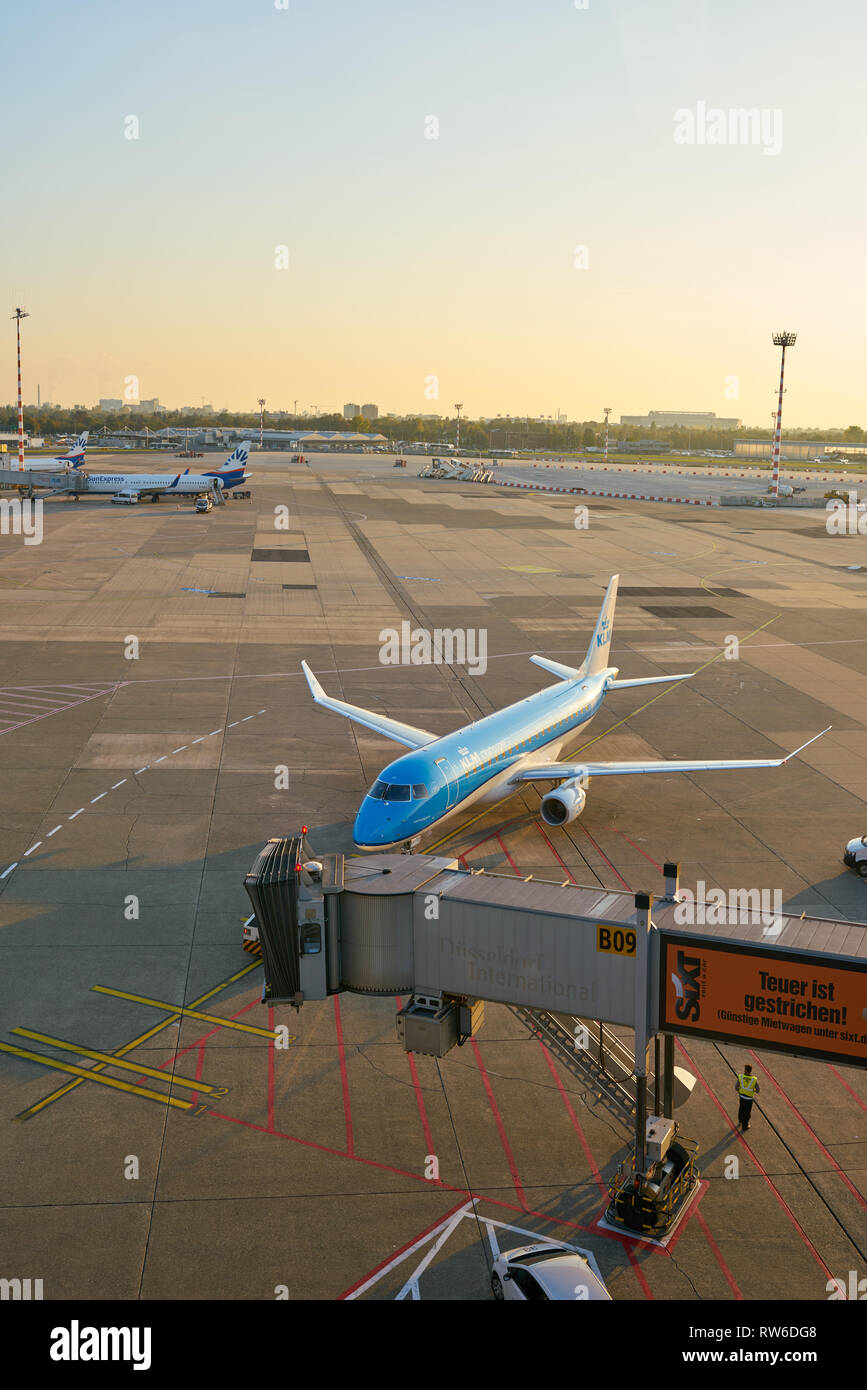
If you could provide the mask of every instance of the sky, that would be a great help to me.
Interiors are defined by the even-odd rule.
[[[172,407],[209,403],[230,409],[340,410],[346,400],[403,413],[518,414],[593,418],[658,409],[710,410],[768,427],[780,377],[774,330],[798,331],[787,361],[785,424],[804,427],[863,425],[861,351],[866,293],[861,250],[864,220],[865,12],[850,0],[758,6],[747,0],[473,0],[148,0],[148,5],[45,0],[8,11],[4,22],[4,115],[7,180],[0,230],[5,304],[24,306],[24,396],[72,405],[134,392]],[[15,340],[10,321],[0,398],[15,398]],[[728,116],[755,109],[756,123]]]

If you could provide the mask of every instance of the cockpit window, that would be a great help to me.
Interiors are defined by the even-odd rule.
[[[384,799],[388,787],[387,783],[382,780],[377,780],[367,795],[374,799]]]
[[[424,799],[430,796],[429,790],[425,784],[413,784],[412,789],[412,795],[413,799]]]
[[[383,799],[390,801],[410,801],[410,786],[403,784],[389,784]]]

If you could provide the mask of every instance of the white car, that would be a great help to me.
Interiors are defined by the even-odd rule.
[[[136,505],[140,502],[138,493],[129,491],[120,491],[111,498],[111,504],[122,505]]]
[[[586,1259],[571,1247],[547,1243],[539,1243],[516,1248],[500,1254],[494,1263],[491,1279],[492,1291],[495,1299],[525,1301],[611,1301],[609,1293]]]
[[[853,839],[847,843],[843,857],[844,863],[851,868],[863,878],[867,878],[867,835]]]

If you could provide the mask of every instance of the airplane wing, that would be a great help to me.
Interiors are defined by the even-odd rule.
[[[302,661],[301,665],[311,693],[316,703],[410,748],[420,748],[437,740],[440,736],[414,727],[328,696],[306,663]]]
[[[591,762],[542,764],[520,770],[510,779],[510,783],[551,780],[556,781],[586,777],[651,773],[713,771],[777,767],[785,764],[826,733],[832,726],[828,727],[783,758],[768,760],[675,760],[616,762],[599,763]]]

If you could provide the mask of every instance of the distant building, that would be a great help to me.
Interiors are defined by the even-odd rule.
[[[343,408],[343,417],[347,420],[351,420],[361,415],[361,406],[355,403],[346,403]]]
[[[129,409],[133,412],[151,414],[159,413],[161,410],[160,403],[158,398],[153,398],[149,399],[142,399],[137,402],[133,402],[129,404]]]
[[[364,419],[370,421],[376,420],[379,414],[378,405],[371,403],[364,403],[361,408],[361,414]]]
[[[120,411],[123,407],[123,400],[116,398],[100,398],[98,408],[102,412],[111,412]]]
[[[830,441],[781,440],[780,458],[791,460],[833,462],[835,458],[864,457],[867,453],[867,443],[850,443],[840,440]],[[773,439],[743,439],[734,441],[734,456],[741,458],[767,459],[773,456]]]
[[[728,430],[735,430],[741,427],[741,420],[733,417],[719,417],[713,412],[675,411],[651,411],[645,415],[621,415],[620,424],[648,429],[654,425],[658,428],[684,427],[689,429]]]

